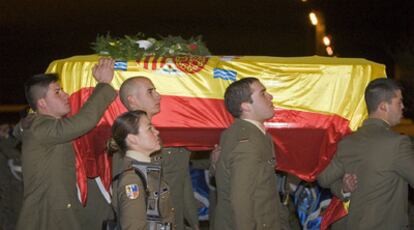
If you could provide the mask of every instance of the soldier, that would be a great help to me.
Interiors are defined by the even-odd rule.
[[[224,97],[226,107],[235,119],[233,124],[226,130],[222,134],[220,142],[221,152],[216,166],[217,200],[214,223],[214,230],[226,230],[235,229],[239,230],[264,229],[289,229],[287,218],[281,216],[283,212],[276,184],[275,161],[275,153],[272,138],[265,130],[264,121],[273,117],[274,109],[271,96],[257,78],[248,77],[232,83],[226,90]]]
[[[96,126],[107,107],[116,98],[116,92],[110,84],[114,73],[113,69],[114,61],[109,59],[101,59],[93,70],[93,74],[98,83],[93,93],[77,115],[66,117],[70,110],[68,95],[63,91],[58,82],[58,77],[54,74],[40,74],[32,77],[25,83],[25,90],[27,101],[36,114],[29,128],[23,132],[22,162],[24,189],[24,198],[22,208],[17,225],[17,229],[91,229],[91,226],[83,225],[84,211],[77,194],[75,168],[75,156],[71,141],[86,133]],[[104,216],[102,220],[108,217]]]
[[[402,95],[399,87],[392,79],[380,78],[370,82],[365,91],[365,101],[367,106],[369,117],[356,132],[346,137],[339,142],[337,152],[327,167],[318,177],[318,181],[322,187],[330,187],[347,173],[355,174],[358,181],[358,186],[352,193],[346,225],[346,229],[408,229],[408,184],[414,187],[414,154],[411,141],[407,136],[401,135],[390,129],[401,121],[404,106],[402,102]]]
[[[171,198],[175,212],[175,222],[177,230],[184,230],[186,220],[192,229],[199,229],[197,206],[194,196],[189,171],[189,162],[190,152],[184,148],[164,148],[152,156],[152,162],[157,163],[161,163],[163,171],[163,177],[170,187]],[[150,119],[160,112],[160,95],[157,91],[151,80],[145,77],[133,77],[124,81],[120,89],[120,100],[129,111],[137,110],[141,110],[145,111]],[[119,157],[116,153],[113,158],[113,175],[115,175],[120,167],[120,162]]]
[[[112,134],[113,142],[110,146],[110,152],[118,152],[122,157],[122,161],[123,165],[120,173],[116,175],[112,185],[113,193],[113,204],[116,211],[121,229],[148,229],[155,230],[164,229],[166,230],[173,229],[174,214],[174,210],[171,205],[169,190],[168,186],[161,178],[161,168],[151,163],[150,155],[161,148],[159,133],[152,125],[145,112],[139,110],[135,110],[123,114],[116,119],[112,128]]]

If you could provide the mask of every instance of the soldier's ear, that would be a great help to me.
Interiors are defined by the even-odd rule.
[[[126,138],[126,144],[129,146],[133,145],[137,145],[139,140],[138,141],[138,136],[134,134],[128,134]]]
[[[243,113],[250,112],[251,110],[251,103],[247,102],[242,102],[240,107],[242,112]]]
[[[388,110],[389,105],[386,101],[382,101],[378,106],[378,110],[382,112],[387,112]]]
[[[45,99],[43,98],[41,98],[37,100],[36,104],[37,110],[42,111],[44,111],[46,109],[47,105],[47,103]]]
[[[127,101],[130,108],[133,107],[135,107],[136,102],[137,104],[137,99],[132,95],[128,95],[127,97]]]

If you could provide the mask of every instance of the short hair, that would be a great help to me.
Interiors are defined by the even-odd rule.
[[[139,110],[129,111],[124,113],[117,117],[112,126],[112,140],[109,141],[108,146],[108,152],[112,154],[118,152],[123,156],[124,156],[128,148],[126,141],[128,134],[139,134],[139,123],[142,117],[142,116],[146,116],[146,112]]]
[[[229,85],[225,91],[224,100],[226,108],[231,115],[236,118],[240,118],[242,114],[241,104],[244,102],[248,102],[252,103],[253,102],[251,98],[252,92],[250,85],[257,81],[260,81],[256,78],[252,77],[247,77],[234,82]]]
[[[140,79],[145,79],[149,80],[148,78],[141,76],[137,76],[129,78],[122,83],[120,88],[119,93],[120,99],[123,105],[129,110],[131,109],[128,101],[128,97],[135,89],[136,91],[136,81]]]
[[[396,91],[400,90],[401,88],[400,87],[394,80],[385,78],[380,78],[374,80],[370,82],[366,88],[365,93],[365,100],[367,107],[369,115],[370,114],[374,112],[378,109],[379,104],[384,101],[389,103],[396,95]]]
[[[30,107],[35,111],[37,111],[37,101],[40,99],[45,97],[48,90],[50,84],[58,81],[58,75],[53,73],[49,73],[47,74],[37,74],[32,76],[25,82],[24,87],[26,99]]]

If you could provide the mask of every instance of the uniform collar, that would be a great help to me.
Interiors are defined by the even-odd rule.
[[[132,150],[128,150],[126,153],[126,156],[138,161],[143,162],[151,163],[151,159],[148,155],[147,157],[146,155],[136,151]]]
[[[382,126],[388,129],[391,127],[389,123],[382,119],[376,118],[369,118],[364,121],[364,126],[367,125],[375,125]]]
[[[264,124],[254,120],[248,119],[241,119],[248,122],[252,124],[258,128],[263,134],[266,134],[266,130],[265,129]]]

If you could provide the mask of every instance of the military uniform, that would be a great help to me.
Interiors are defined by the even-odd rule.
[[[281,217],[282,211],[282,206],[277,189],[275,169],[275,158],[273,142],[270,134],[265,134],[251,122],[239,119],[235,119],[234,123],[226,130],[223,133],[220,140],[221,152],[219,159],[216,164],[216,170],[215,174],[216,178],[218,200],[215,213],[214,229],[219,230],[228,230],[276,229],[274,230],[289,228],[286,217]]]
[[[155,172],[148,174],[148,178],[146,182],[143,181],[141,177],[137,174],[131,164],[143,164],[128,156],[124,156],[123,163],[122,172],[119,176],[119,179],[114,180],[112,185],[113,193],[113,205],[120,223],[122,229],[148,229],[147,208],[146,204],[150,198],[156,197],[159,191],[159,209],[163,223],[172,223],[172,229],[175,229],[174,224],[174,209],[172,206],[170,199],[170,192],[167,184],[161,180],[161,184],[159,188],[159,175]],[[147,194],[146,192],[145,183],[147,186]]]
[[[208,207],[209,225],[210,229],[213,229],[214,223],[214,219],[215,209],[217,201],[217,197],[215,185],[216,185],[215,180],[214,174],[215,172],[215,166],[212,162],[211,156],[210,152],[200,152],[199,154],[206,154],[204,155],[210,154],[209,158],[200,158],[192,159],[190,160],[190,164],[193,169],[199,169],[208,170],[209,172],[209,180],[208,189],[209,187],[208,196],[209,205]],[[198,153],[193,152],[193,154],[198,154]],[[193,155],[191,157],[193,158]]]
[[[185,218],[193,229],[198,223],[198,212],[193,192],[190,175],[189,174],[189,162],[190,152],[184,148],[164,148],[152,156],[152,162],[154,163],[161,164],[162,168],[163,178],[169,186],[171,196],[172,204],[175,210],[175,222],[177,230],[184,230],[185,228],[184,220]],[[122,168],[122,158],[119,153],[113,154],[112,163],[112,171],[113,175],[118,174]]]
[[[408,229],[408,184],[414,187],[414,153],[410,139],[391,130],[389,125],[383,120],[370,118],[365,121],[362,127],[352,134],[340,141],[337,152],[332,160],[325,170],[318,177],[318,181],[322,187],[328,187],[336,181],[342,178],[345,173],[351,173],[356,174],[358,182],[358,187],[352,194],[347,221],[347,229]]]
[[[178,230],[185,230],[185,219],[193,229],[198,223],[198,212],[196,202],[193,191],[191,180],[189,173],[189,160],[191,152],[183,148],[163,148],[160,152],[153,155],[151,160],[155,163],[161,163],[163,171],[163,177],[169,186],[171,193],[171,198],[175,212],[175,222]]]
[[[72,140],[86,133],[96,125],[102,116],[107,107],[116,98],[116,92],[109,84],[99,83],[92,94],[79,112],[79,113],[71,117],[58,119],[45,115],[36,115],[29,129],[25,130],[23,137],[22,156],[22,162],[24,189],[24,198],[22,208],[17,225],[17,229],[80,229],[85,228],[89,229],[91,227],[81,225],[82,206],[78,198],[76,186],[75,155],[72,144]]]

